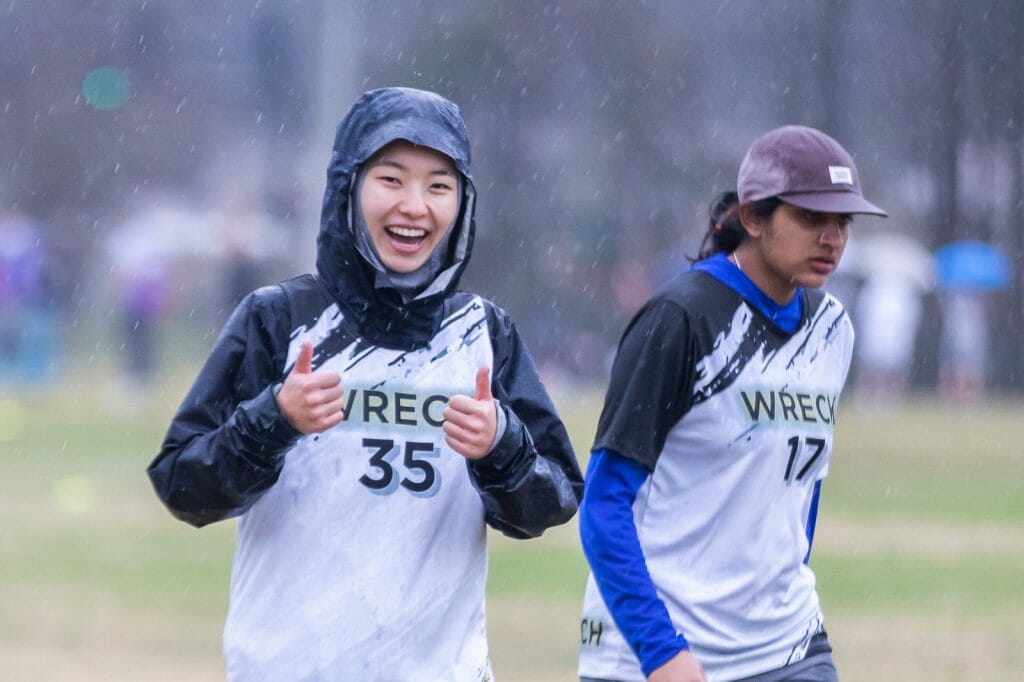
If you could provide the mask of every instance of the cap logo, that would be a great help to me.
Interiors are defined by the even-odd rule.
[[[828,167],[832,184],[846,184],[853,185],[853,180],[852,173],[849,167],[843,166],[830,166]]]

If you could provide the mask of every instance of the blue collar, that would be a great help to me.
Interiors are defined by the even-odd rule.
[[[756,284],[731,261],[723,251],[692,264],[690,269],[705,272],[732,289],[773,323],[779,329],[790,334],[794,333],[800,325],[803,315],[803,288],[798,288],[795,297],[785,305],[780,305],[758,288]]]

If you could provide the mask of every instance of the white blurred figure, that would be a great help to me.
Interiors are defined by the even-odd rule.
[[[920,286],[908,278],[892,272],[877,272],[868,277],[857,296],[855,309],[857,313],[857,337],[855,348],[857,363],[858,395],[864,405],[880,407],[903,399],[908,383],[917,333],[923,308]]]
[[[976,404],[983,398],[987,368],[989,347],[989,334],[985,296],[983,292],[968,290],[951,290],[944,293],[942,299],[942,330],[940,340],[940,362],[939,385],[943,397],[961,404]]]
[[[110,233],[107,245],[116,315],[116,325],[120,338],[115,355],[115,365],[122,370],[119,389],[125,399],[118,404],[128,413],[137,407],[159,372],[157,357],[157,330],[169,307],[172,261],[164,242],[173,238],[174,232],[171,228],[175,223],[166,224],[155,219],[162,214],[160,208],[147,208],[130,216]]]

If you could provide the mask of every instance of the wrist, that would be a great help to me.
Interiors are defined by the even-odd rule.
[[[507,428],[508,421],[504,411],[501,406],[500,402],[495,398],[493,401],[495,412],[496,423],[495,432],[485,454],[490,454],[495,448],[504,434]]]

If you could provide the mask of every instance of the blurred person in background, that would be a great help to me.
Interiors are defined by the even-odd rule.
[[[237,200],[228,204],[220,226],[223,245],[223,254],[220,268],[222,275],[223,299],[225,311],[232,311],[244,297],[264,283],[262,274],[264,269],[261,262],[263,255],[258,249],[258,241],[252,238],[252,232],[262,229],[263,217],[257,210],[255,206],[242,200]]]
[[[56,373],[56,356],[59,345],[56,303],[56,264],[45,240],[42,228],[34,219],[18,211],[4,209],[0,216],[0,387],[7,385],[21,389],[42,387],[50,382]]]
[[[859,291],[856,301],[857,339],[856,350],[857,368],[857,389],[859,401],[868,408],[882,408],[894,401],[901,400],[906,392],[923,305],[921,288],[909,279],[896,274],[878,273],[869,276]]]
[[[170,307],[172,258],[153,238],[155,230],[151,213],[142,210],[134,213],[114,229],[109,236],[108,247],[115,289],[112,294],[116,302],[121,342],[120,347],[124,352],[123,374],[120,378],[120,388],[129,399],[116,403],[130,412],[138,407],[138,400],[144,398],[158,371],[158,329]]]
[[[454,104],[432,92],[387,87],[361,95],[340,124],[328,170],[317,249],[317,271],[251,293],[238,305],[170,426],[161,449],[147,471],[158,494],[175,516],[197,526],[239,516],[224,645],[229,679],[491,680],[484,607],[487,558],[486,524],[514,538],[534,537],[574,516],[583,482],[566,432],[508,315],[490,302],[456,288],[469,259],[474,238],[475,190],[470,172],[470,146],[462,115]]]
[[[213,213],[213,228],[219,239],[217,275],[222,294],[217,309],[217,324],[222,325],[241,300],[255,289],[280,279],[276,275],[285,268],[285,263],[295,255],[283,252],[279,246],[282,240],[292,239],[293,235],[278,218],[265,208],[265,203],[251,193],[255,190],[236,190],[228,193],[219,210]]]
[[[120,284],[121,320],[123,335],[123,346],[126,351],[128,373],[126,377],[133,391],[140,392],[151,384],[157,371],[157,328],[166,311],[169,294],[169,275],[166,263],[155,259],[137,263],[138,267],[124,274]]]
[[[627,326],[618,349],[591,456],[580,515],[581,542],[591,567],[582,610],[579,673],[582,680],[713,682],[731,680],[834,682],[837,678],[809,559],[822,478],[827,475],[837,404],[853,353],[853,327],[840,301],[820,290],[841,260],[853,214],[886,214],[863,198],[853,158],[833,139],[813,128],[786,125],[755,140],[740,166],[737,192],[726,192],[712,204],[709,228],[697,262],[654,295]]]
[[[939,350],[939,391],[943,398],[959,404],[975,405],[981,402],[985,394],[990,345],[986,296],[986,292],[969,290],[949,290],[941,293],[941,326]]]
[[[937,271],[941,317],[941,327],[939,351],[939,387],[943,397],[961,404],[977,404],[985,397],[992,352],[990,308],[993,304],[992,296],[1011,287],[1014,276],[1014,262],[1005,251],[994,244],[972,239],[948,243],[937,249],[934,255]]]

